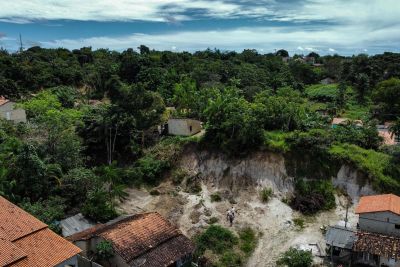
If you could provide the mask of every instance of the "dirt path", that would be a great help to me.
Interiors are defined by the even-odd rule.
[[[127,213],[134,213],[146,211],[157,211],[174,223],[188,236],[192,236],[201,231],[208,226],[211,218],[218,220],[218,224],[229,227],[226,221],[226,210],[233,205],[238,211],[236,219],[232,230],[236,231],[241,228],[249,226],[258,232],[260,237],[258,245],[253,255],[248,261],[247,266],[256,267],[274,266],[281,253],[293,246],[298,247],[317,248],[313,246],[308,244],[318,244],[321,250],[325,251],[324,237],[320,228],[324,225],[333,225],[345,218],[345,203],[344,198],[336,198],[337,208],[331,211],[321,213],[311,218],[305,218],[305,227],[301,229],[293,223],[293,219],[301,216],[294,210],[274,196],[267,204],[261,202],[255,189],[242,190],[239,195],[226,198],[219,202],[211,202],[210,195],[216,192],[215,188],[202,185],[202,192],[197,195],[187,193],[180,191],[168,182],[158,187],[160,195],[152,196],[144,190],[130,189],[128,200],[120,204],[120,211]],[[349,220],[350,224],[355,225],[357,219],[351,206]],[[234,201],[238,204],[230,204]]]

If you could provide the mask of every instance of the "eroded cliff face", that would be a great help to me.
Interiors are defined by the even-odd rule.
[[[261,151],[252,153],[245,157],[239,158],[232,158],[218,152],[200,151],[192,147],[184,152],[179,163],[179,167],[200,178],[206,183],[217,188],[229,190],[233,192],[237,192],[246,187],[260,188],[269,187],[273,189],[276,195],[284,195],[292,193],[294,188],[295,175],[289,176],[285,159],[283,155],[271,152]],[[361,172],[347,165],[343,165],[336,174],[330,177],[334,185],[346,192],[353,200],[357,201],[360,195],[367,195],[375,193],[371,185],[368,183],[365,175]],[[314,177],[303,177],[307,179],[314,179]]]

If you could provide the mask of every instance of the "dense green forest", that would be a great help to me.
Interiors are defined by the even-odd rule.
[[[50,224],[79,210],[94,220],[105,221],[116,216],[115,200],[125,196],[124,187],[134,185],[156,186],[166,170],[170,170],[184,143],[193,142],[205,149],[219,149],[229,156],[241,156],[259,149],[285,154],[295,168],[297,177],[312,177],[326,179],[336,166],[333,162],[350,164],[365,172],[377,190],[400,193],[400,150],[395,146],[383,146],[375,126],[386,121],[394,121],[389,131],[400,135],[400,54],[388,53],[373,56],[363,55],[344,57],[338,55],[322,56],[312,52],[308,57],[316,60],[312,64],[297,55],[286,61],[287,52],[282,50],[274,54],[260,54],[253,50],[245,50],[240,53],[209,50],[192,53],[181,53],[154,51],[141,45],[138,50],[130,49],[120,52],[103,49],[93,50],[89,47],[74,50],[33,47],[18,53],[0,52],[0,94],[16,102],[26,110],[29,123],[16,125],[4,120],[0,120],[0,193]],[[176,107],[176,116],[195,118],[203,121],[206,131],[203,139],[160,137],[155,129],[166,120],[168,106]],[[332,198],[324,196],[331,186],[325,183],[312,184],[299,180],[292,205],[305,213],[332,207]],[[351,119],[347,124],[334,128],[329,124],[333,117],[345,117]],[[352,120],[363,120],[363,126],[357,126]],[[319,83],[326,78],[333,80],[331,84]]]

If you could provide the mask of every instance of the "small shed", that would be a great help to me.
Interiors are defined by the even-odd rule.
[[[328,228],[325,238],[326,238],[326,244],[329,250],[329,254],[331,257],[332,262],[339,263],[343,263],[343,264],[351,262],[352,248],[354,243],[356,239],[356,235],[355,231],[345,227],[336,225]]]
[[[201,123],[200,121],[192,119],[183,118],[181,119],[169,119],[167,124],[168,132],[169,135],[182,136],[191,136],[200,132],[202,128]]]
[[[81,232],[85,230],[94,226],[95,224],[86,219],[81,213],[79,213],[71,217],[61,220],[60,224],[62,231],[62,236],[67,237],[79,232]]]

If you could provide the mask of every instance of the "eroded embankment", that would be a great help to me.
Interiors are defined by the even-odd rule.
[[[226,210],[233,205],[239,211],[233,229],[234,231],[248,226],[259,232],[259,243],[254,253],[248,261],[247,266],[274,266],[280,254],[292,246],[302,246],[317,243],[323,253],[324,249],[324,236],[320,229],[324,225],[332,225],[345,218],[347,199],[343,196],[336,196],[337,207],[333,210],[320,213],[313,217],[304,217],[284,203],[287,195],[293,193],[295,176],[292,168],[288,171],[288,164],[283,156],[275,153],[267,152],[255,152],[245,157],[239,158],[230,158],[218,152],[200,151],[191,146],[184,150],[180,159],[176,164],[176,168],[184,170],[188,177],[195,178],[199,183],[202,191],[192,194],[184,185],[174,185],[169,178],[156,188],[159,195],[151,195],[147,190],[129,189],[129,198],[119,208],[126,213],[133,213],[145,211],[157,211],[179,226],[185,234],[192,236],[206,228],[212,221],[228,227],[226,220]],[[335,175],[326,178],[332,180],[333,184],[341,188],[356,202],[361,194],[368,194],[373,193],[372,187],[367,181],[362,173],[353,169],[349,166],[342,165]],[[260,200],[259,191],[267,186],[273,189],[274,194],[268,203],[264,203]],[[354,203],[350,207],[350,224],[355,225],[357,218],[354,214]],[[297,217],[305,220],[305,227],[301,229],[293,223]],[[218,193],[223,200],[216,202],[212,202],[212,195]],[[316,179],[311,176],[303,178]],[[293,161],[289,165],[293,167]]]

